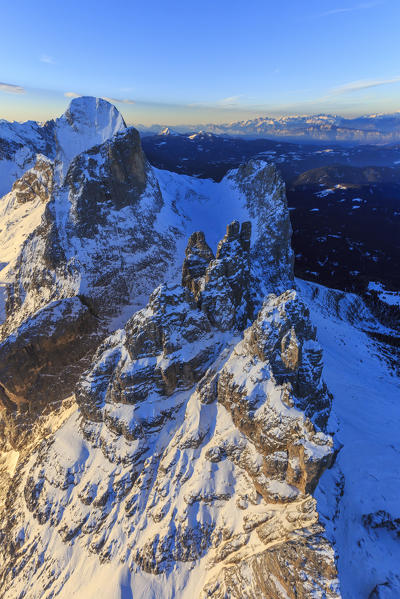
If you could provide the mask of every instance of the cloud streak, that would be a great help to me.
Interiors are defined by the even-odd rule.
[[[223,109],[237,108],[243,106],[244,106],[242,99],[246,97],[242,95],[237,95],[220,99],[213,102],[193,102],[186,104],[187,107],[192,108],[205,108],[210,109],[214,108]]]
[[[52,57],[46,54],[42,54],[40,58],[40,61],[47,64],[55,64],[55,59]]]
[[[223,107],[227,107],[239,105],[240,99],[244,96],[238,95],[229,97],[221,99],[216,104]]]
[[[8,84],[3,82],[0,82],[0,91],[7,93],[21,95],[19,94],[24,94],[26,93],[25,89],[21,86],[16,85],[12,84]]]
[[[121,99],[103,96],[102,97],[103,99],[111,103],[121,103],[126,104],[133,105],[136,103],[134,100],[126,98],[127,99]],[[77,93],[72,91],[64,92],[64,96],[68,98],[75,98],[82,97],[82,94]]]
[[[365,80],[361,80],[350,82],[332,89],[328,96],[337,96],[362,90],[392,84],[400,81],[400,76],[396,76],[388,79]]]
[[[102,98],[111,103],[119,103],[128,104],[132,105],[135,104],[135,101],[131,99],[120,99],[108,97],[102,96],[104,97]]]
[[[372,8],[379,5],[383,4],[383,0],[376,0],[369,2],[364,2],[356,5],[352,7],[346,7],[333,9],[320,13],[318,16],[322,17],[329,16],[357,11]]]

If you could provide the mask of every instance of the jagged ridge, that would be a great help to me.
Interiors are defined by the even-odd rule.
[[[310,493],[333,456],[332,439],[323,432],[330,408],[329,396],[321,380],[320,351],[306,309],[294,290],[269,296],[251,326],[242,332],[253,316],[249,305],[251,278],[242,275],[250,270],[250,226],[231,223],[214,259],[202,233],[193,234],[187,247],[182,286],[159,286],[151,296],[148,306],[135,314],[125,327],[102,344],[94,357],[92,369],[81,379],[76,395],[83,421],[74,417],[19,470],[25,505],[38,524],[32,527],[24,518],[22,506],[10,506],[12,527],[5,530],[3,557],[13,552],[13,579],[9,579],[7,561],[3,567],[3,583],[11,594],[27,578],[41,586],[45,575],[49,595],[61,593],[71,574],[66,565],[67,546],[71,543],[77,553],[88,551],[97,554],[102,562],[120,560],[131,568],[132,584],[146,576],[142,597],[166,597],[159,574],[168,573],[168,596],[190,597],[195,589],[200,597],[281,597],[283,590],[291,596],[293,584],[298,597],[338,597],[334,555],[324,537]],[[302,561],[308,563],[304,576],[287,577],[288,569],[298,571]],[[194,247],[204,256],[201,268],[193,269]],[[22,555],[43,555],[42,566],[37,570],[35,559],[22,560]],[[52,552],[45,539],[50,537],[56,531],[59,539]],[[216,318],[229,305],[230,320]],[[75,443],[66,453],[62,449],[72,435]],[[200,292],[192,295],[193,273]],[[243,573],[252,573],[249,585],[243,583]],[[259,577],[260,568],[274,574]],[[238,297],[236,284],[239,279],[243,287]]]

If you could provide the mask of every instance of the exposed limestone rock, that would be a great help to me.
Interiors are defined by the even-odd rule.
[[[324,537],[322,526],[314,525],[309,529],[297,531],[296,536],[263,552],[240,561],[240,567],[236,564],[225,567],[214,581],[207,584],[200,599],[264,599],[268,598],[285,599],[308,599],[312,597],[323,597],[327,599],[331,599],[340,597],[336,570],[334,566],[333,551]]]
[[[127,128],[117,110],[101,99],[79,98],[52,128],[56,143],[50,160],[39,156],[34,167],[16,182],[0,208],[0,248],[5,247],[1,275],[7,291],[0,347],[0,430],[2,437],[0,501],[6,502],[0,516],[0,586],[9,599],[56,597],[73,578],[85,579],[82,568],[123,567],[135,590],[141,586],[158,597],[270,597],[339,597],[333,552],[325,538],[311,494],[322,472],[333,461],[333,442],[324,429],[331,404],[322,377],[322,355],[306,310],[293,288],[293,254],[289,243],[291,231],[283,183],[274,166],[255,160],[229,173],[219,185],[153,170],[144,157],[137,131]],[[213,215],[211,231],[192,233],[197,213],[203,223]],[[182,270],[181,286],[176,284],[184,252],[183,240],[190,235]],[[125,309],[135,312],[124,327],[108,337],[109,331],[126,322]],[[27,223],[21,234],[16,223]],[[20,247],[12,248],[16,234]]]
[[[290,220],[287,216],[288,214],[284,183],[274,165],[268,164],[263,169],[259,169],[257,160],[250,160],[235,171],[228,174],[227,178],[238,185],[246,199],[249,215],[252,220],[252,236],[251,259],[253,265],[258,264],[253,276],[258,277],[258,301],[270,292],[278,294],[293,286],[294,276],[293,268],[294,262],[294,257],[290,242],[292,232]]]
[[[175,277],[182,260],[181,239],[191,232],[191,215],[193,206],[215,212],[219,187],[223,191],[216,224],[222,235],[226,212],[245,221],[240,234],[233,228],[222,244],[215,259],[210,248],[202,247],[200,237],[188,251],[184,285],[193,291],[207,318],[222,330],[242,329],[249,324],[262,296],[281,280],[279,284],[285,287],[294,278],[289,249],[287,255],[275,254],[282,264],[274,263],[264,272],[262,250],[273,254],[277,236],[271,229],[278,227],[285,237],[290,227],[283,184],[274,168],[261,161],[252,161],[251,167],[231,171],[220,185],[216,185],[209,198],[204,196],[199,181],[199,192],[185,179],[183,192],[178,175],[155,172],[147,162],[141,149],[138,133],[133,128],[127,129],[118,111],[102,99],[78,98],[72,102],[70,110],[54,123],[49,135],[54,137],[56,146],[49,155],[54,164],[47,158],[39,157],[35,166],[16,183],[0,209],[0,218],[5,225],[0,232],[0,267],[5,266],[1,272],[0,294],[5,289],[4,303],[0,300],[0,340],[4,340],[38,311],[54,302],[78,296],[98,320],[96,335],[103,335],[113,329],[112,321],[119,318],[129,302],[140,308],[153,289],[166,279]],[[75,378],[63,371],[60,375],[65,384],[63,396],[51,385],[24,398],[32,407],[59,402],[72,392]],[[205,264],[195,267],[195,255]],[[211,244],[215,247],[218,239],[214,237]],[[76,372],[75,364],[67,367]]]
[[[212,323],[223,331],[234,328],[244,328],[252,315],[250,296],[250,246],[251,222],[244,222],[241,229],[238,221],[234,221],[229,225],[225,236],[218,245],[216,259],[209,264],[204,277],[203,289],[200,295],[199,300],[202,310],[207,313]]]
[[[57,594],[65,562],[75,550],[96,555],[100,562],[125,563],[133,576],[151,576],[151,588],[162,594],[164,580],[169,580],[172,596],[190,598],[176,577],[181,569],[197,579],[197,597],[223,598],[339,597],[334,554],[318,521],[315,502],[310,494],[333,457],[333,441],[322,431],[330,406],[321,378],[320,360],[307,357],[311,340],[312,356],[319,354],[307,312],[294,290],[268,297],[253,324],[243,332],[243,314],[250,319],[247,299],[250,295],[249,226],[233,222],[218,248],[216,258],[196,269],[190,254],[206,251],[205,239],[197,234],[191,240],[184,272],[187,286],[203,277],[197,298],[187,287],[163,285],[155,290],[145,308],[135,313],[125,327],[102,343],[76,390],[80,409],[53,438],[46,440],[27,462],[20,465],[15,483],[18,500],[7,505],[6,517],[0,529],[0,582],[11,598],[14,589],[33,576],[46,580],[48,592]],[[204,294],[224,303],[228,291],[232,306],[231,330],[204,308]],[[53,538],[59,539],[56,554],[51,552],[49,542]],[[66,442],[73,434],[75,443],[66,450]],[[38,554],[43,557],[40,571],[36,571]],[[307,416],[301,406],[306,396]]]
[[[154,221],[164,205],[158,185],[142,152],[138,132],[131,128],[74,159],[63,184],[55,182],[53,165],[47,158],[39,157],[35,166],[14,184],[9,200],[16,204],[41,202],[45,206],[40,223],[26,239],[14,263],[9,266],[5,306],[6,319],[0,326],[0,336],[4,368],[0,368],[3,411],[1,427],[8,443],[16,443],[19,436],[12,432],[17,425],[12,420],[27,422],[47,404],[55,404],[72,393],[77,379],[86,365],[81,359],[93,350],[107,331],[107,320],[118,312],[129,300],[134,289],[138,293],[159,282],[175,247],[172,232],[167,229],[163,235],[153,230]],[[87,315],[87,323],[55,308],[58,301],[63,307],[75,302]],[[26,346],[37,348],[28,353],[16,344],[20,329],[26,331]],[[40,322],[42,340],[37,344],[36,322]],[[15,405],[24,410],[22,418]],[[49,315],[49,323],[43,321],[44,315]]]
[[[54,171],[52,162],[42,155],[38,155],[37,157],[35,166],[29,170],[19,179],[13,184],[12,191],[15,195],[17,203],[23,203],[31,201],[33,198],[38,197],[44,202],[49,201],[53,188]]]
[[[199,305],[213,324],[223,331],[235,328],[243,329],[252,315],[252,311],[250,295],[250,252],[251,222],[243,223],[241,229],[238,221],[233,221],[227,228],[226,236],[219,242],[215,259],[207,243],[203,232],[195,232],[189,240],[182,272],[182,284],[192,291]]]
[[[111,210],[121,210],[127,207],[134,208],[140,204],[140,199],[146,188],[150,172],[141,147],[139,133],[132,128],[117,135],[110,141],[95,147],[74,159],[65,178],[65,184],[68,190],[73,227],[72,231],[81,238],[94,238],[101,227],[107,226]],[[154,207],[157,212],[162,207],[162,200],[159,192],[153,182],[158,202]]]
[[[122,404],[134,405],[140,411],[140,405],[154,395],[163,395],[168,396],[179,390],[190,389],[203,375],[216,349],[217,340],[205,315],[197,309],[193,296],[186,290],[178,286],[171,288],[162,286],[153,293],[146,308],[136,313],[127,324],[123,353],[121,349],[119,339],[112,337],[100,347],[94,359],[99,359],[99,368],[92,372],[89,379],[83,379],[78,389],[77,398],[83,412],[98,421],[106,418],[110,427],[131,439],[145,438],[148,429],[159,428],[174,409],[168,401],[164,402],[166,410],[162,409],[148,419],[132,424],[132,428],[126,427],[121,431],[122,421],[111,417],[112,410],[105,409],[106,404],[112,404],[116,401]],[[180,352],[186,344],[193,344],[193,350],[183,356]],[[107,358],[106,362],[100,358],[106,354]]]
[[[48,403],[49,387],[54,397],[64,397],[65,388],[69,389],[75,385],[82,370],[88,363],[99,336],[95,334],[97,326],[97,320],[79,298],[68,298],[53,303],[39,311],[30,319],[19,327],[0,344],[0,405],[2,409],[1,432],[1,444],[8,444],[17,449],[23,448],[30,431],[25,429],[30,412],[35,412]],[[42,406],[35,405],[35,401],[42,402]]]
[[[185,258],[182,269],[182,286],[187,287],[193,294],[197,300],[198,300],[203,282],[203,279],[210,261],[214,259],[214,255],[205,240],[204,234],[201,230],[192,234],[189,239],[185,254]]]
[[[320,426],[325,425],[330,409],[330,401],[325,387],[321,380],[321,371],[318,367],[307,380],[306,396],[302,395],[304,386],[296,384],[298,377],[303,377],[304,369],[300,350],[315,334],[310,324],[305,308],[295,291],[283,293],[279,298],[271,296],[267,299],[254,324],[245,332],[243,340],[237,345],[232,358],[228,359],[219,373],[217,391],[218,400],[231,412],[234,423],[243,433],[250,437],[265,460],[263,470],[252,473],[257,490],[269,501],[289,501],[300,492],[312,492],[323,470],[332,462],[332,441],[312,424],[310,418]],[[296,356],[286,364],[288,356],[287,348],[282,342],[288,334],[297,338],[292,353]],[[301,412],[301,418],[296,417],[292,406],[300,407],[308,418]],[[243,374],[250,372],[253,376],[244,378]],[[307,367],[309,361],[305,352]],[[278,397],[273,398],[278,390]]]
[[[287,291],[279,297],[270,296],[265,302],[249,334],[249,342],[254,353],[261,360],[268,359],[271,364],[276,381],[292,391],[296,399],[295,404],[303,410],[307,416],[322,427],[326,424],[330,409],[330,398],[322,379],[322,349],[316,341],[316,332],[310,323],[308,310],[295,291]]]

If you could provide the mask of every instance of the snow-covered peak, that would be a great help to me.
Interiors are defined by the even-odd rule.
[[[103,99],[90,96],[84,96],[72,99],[68,108],[59,120],[67,119],[71,126],[78,128],[87,127],[94,128],[98,131],[111,132],[112,136],[116,132],[123,130],[126,126],[123,118],[116,107],[109,102]]]
[[[210,132],[202,130],[198,131],[198,132],[188,136],[189,139],[194,140],[200,141],[201,140],[209,139],[215,136],[214,135],[214,134]]]
[[[66,112],[56,121],[55,132],[57,147],[57,156],[56,160],[59,165],[59,171],[61,175],[65,175],[73,158],[82,152],[111,138],[116,134],[126,129],[126,125],[122,116],[114,105],[103,99],[93,97],[83,96],[72,100]]]
[[[56,162],[56,174],[60,179],[64,177],[73,158],[83,152],[110,139],[117,133],[126,130],[126,125],[122,116],[114,105],[100,98],[90,97],[80,97],[72,100],[68,108],[62,116],[43,124],[33,121],[22,123],[0,120],[0,141],[2,149],[0,160],[0,197],[9,192],[14,182],[35,164],[37,153],[43,154]]]
[[[167,136],[180,136],[180,134],[174,130],[169,127],[164,127],[158,134],[158,135]]]
[[[126,325],[102,343],[76,389],[78,409],[52,437],[41,445],[18,472],[19,485],[15,500],[5,507],[1,528],[8,531],[1,546],[0,574],[5,596],[42,598],[44,583],[48,598],[84,597],[88,599],[126,597],[141,599],[212,599],[256,597],[282,599],[281,588],[296,588],[299,597],[340,599],[333,550],[324,536],[311,494],[323,470],[331,464],[334,452],[333,440],[315,422],[324,427],[330,410],[330,399],[321,377],[322,354],[304,304],[293,289],[279,296],[269,295],[255,321],[244,333],[215,315],[239,316],[253,286],[248,276],[250,223],[231,223],[214,259],[202,233],[192,236],[187,249],[185,285],[160,285],[153,292],[146,307],[134,313]],[[88,580],[99,581],[108,567],[117,569],[126,567],[125,582],[113,573],[99,592]],[[205,268],[204,286],[200,306],[189,289]],[[82,313],[76,297],[72,308]]]

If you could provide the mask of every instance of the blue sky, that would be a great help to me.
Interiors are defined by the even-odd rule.
[[[1,4],[0,118],[23,120],[29,118],[43,120],[60,114],[74,95],[94,95],[113,99],[129,123],[178,123],[223,122],[269,114],[286,114],[328,112],[349,115],[400,110],[400,0],[201,0],[146,0],[85,0],[62,2],[51,0],[15,0]]]

